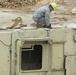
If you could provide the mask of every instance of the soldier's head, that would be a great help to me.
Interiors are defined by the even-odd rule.
[[[51,11],[55,10],[57,6],[56,3],[50,3],[49,5],[50,11]]]

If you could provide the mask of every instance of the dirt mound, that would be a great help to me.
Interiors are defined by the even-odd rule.
[[[12,2],[6,1],[0,2],[0,7],[3,8],[13,8],[26,7],[28,5],[33,5],[31,6],[38,4],[36,3],[43,1],[41,0],[25,0],[21,1],[10,1]]]

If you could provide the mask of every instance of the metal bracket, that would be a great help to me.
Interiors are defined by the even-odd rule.
[[[12,19],[12,20],[14,23],[10,28],[12,29],[13,28],[19,24],[19,22],[21,26],[23,22],[21,17],[17,17],[16,19]]]

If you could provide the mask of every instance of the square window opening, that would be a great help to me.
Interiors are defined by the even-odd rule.
[[[21,49],[21,70],[38,70],[42,68],[42,45],[29,45],[31,46],[26,46],[22,48]]]

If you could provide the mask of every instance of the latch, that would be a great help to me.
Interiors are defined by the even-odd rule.
[[[73,39],[75,43],[76,41],[76,34],[74,34]]]

